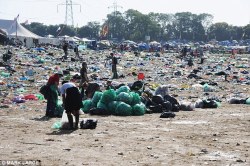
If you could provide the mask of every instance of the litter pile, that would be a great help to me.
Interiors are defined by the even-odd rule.
[[[116,91],[112,89],[106,90],[103,92],[95,92],[93,98],[88,100],[84,100],[83,103],[84,107],[82,109],[85,113],[89,113],[92,115],[111,115],[126,116],[130,116],[132,115],[137,116],[144,115],[146,111],[146,106],[141,101],[140,95],[135,92],[132,92],[128,86],[121,86],[120,88],[116,90]]]

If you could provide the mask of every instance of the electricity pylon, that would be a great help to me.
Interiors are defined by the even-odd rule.
[[[69,25],[73,27],[74,27],[73,11],[73,5],[77,5],[80,6],[80,13],[81,11],[81,5],[79,4],[73,4],[72,1],[73,0],[66,0],[66,3],[64,4],[58,4],[57,7],[57,13],[58,11],[58,6],[60,5],[64,5],[66,6],[65,15],[65,19],[64,23],[65,25]]]

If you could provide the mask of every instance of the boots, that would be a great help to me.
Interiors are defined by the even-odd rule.
[[[70,125],[70,129],[73,129],[73,116],[71,114],[67,114],[68,120]]]

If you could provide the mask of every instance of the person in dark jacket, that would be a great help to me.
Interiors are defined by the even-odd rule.
[[[117,62],[118,64],[117,59],[114,55],[113,53],[110,53],[112,60],[112,67],[113,77],[111,78],[116,79],[118,79],[117,66]]]
[[[60,91],[62,95],[64,108],[66,111],[66,112],[70,126],[70,128],[71,130],[76,129],[78,129],[79,118],[79,114],[80,108],[82,108],[83,107],[82,102],[81,94],[76,86],[73,82],[68,82],[64,81],[61,86]],[[75,117],[75,127],[73,123],[73,118],[72,113]]]
[[[78,50],[79,45],[77,45],[74,47],[74,51],[76,55],[76,58],[80,59],[79,52],[79,48]]]
[[[49,91],[48,95],[49,94],[47,98],[47,103],[46,112],[45,116],[52,117],[60,116],[62,114],[58,112],[59,108],[58,103],[58,90],[59,80],[60,78],[58,74],[53,74],[55,75],[50,76],[48,81],[47,84],[48,86],[49,84]]]
[[[63,46],[64,55],[63,59],[67,59],[68,53],[68,43],[66,41]]]

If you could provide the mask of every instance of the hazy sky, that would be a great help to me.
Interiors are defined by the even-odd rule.
[[[244,26],[250,23],[250,0],[116,0],[118,7],[118,11],[123,12],[129,9],[134,9],[144,14],[148,14],[149,12],[162,13],[167,13],[186,12],[188,11],[195,14],[206,13],[212,14],[214,17],[213,23],[218,22],[226,22],[231,25]],[[57,4],[65,4],[66,0],[0,0],[0,19],[14,19],[19,13],[19,22],[25,22],[27,19],[29,22],[39,22],[43,23],[47,25],[63,24],[65,19],[65,6]],[[72,0],[74,4],[81,4],[81,13],[80,10],[80,6],[75,5],[73,6],[74,18],[74,25],[82,26],[91,21],[98,21],[102,23],[108,14],[115,10],[112,7],[115,0]],[[58,6],[58,12],[56,11]]]

